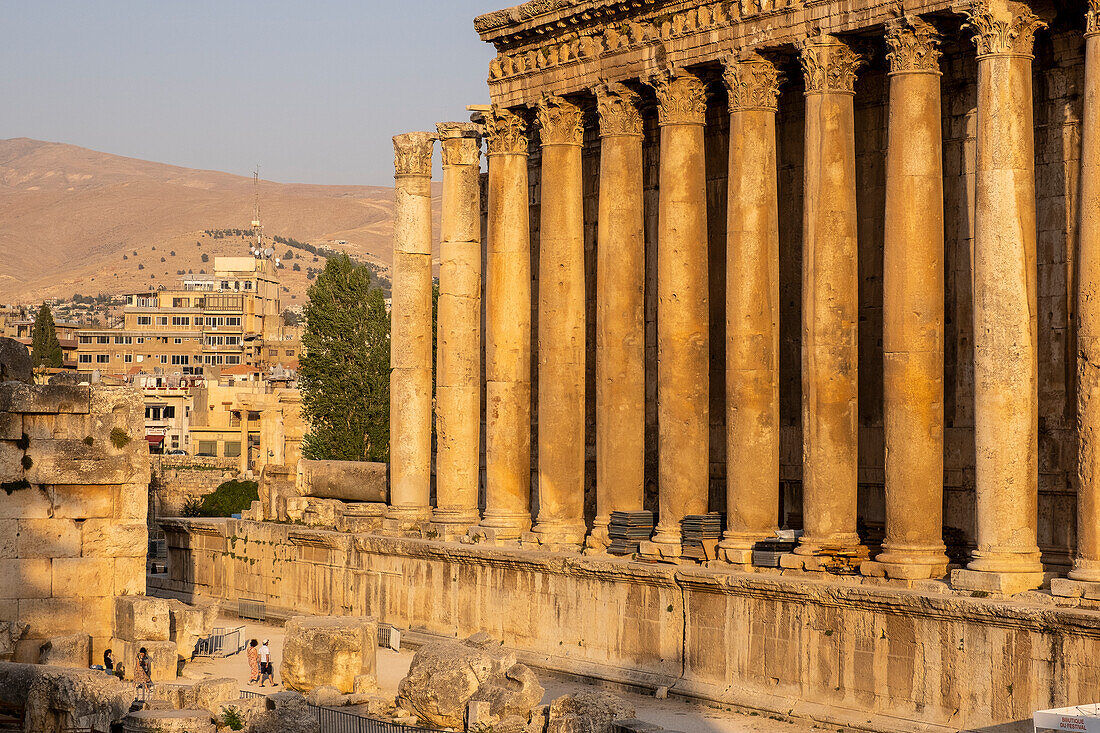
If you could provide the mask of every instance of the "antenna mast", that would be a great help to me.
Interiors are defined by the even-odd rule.
[[[254,177],[254,201],[253,214],[251,226],[256,238],[255,247],[258,250],[262,250],[262,231],[263,229],[260,218],[259,173],[259,165],[257,164],[254,170],[253,179]]]

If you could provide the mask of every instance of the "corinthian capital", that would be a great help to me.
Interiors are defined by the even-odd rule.
[[[442,164],[446,166],[469,165],[478,165],[480,161],[480,148],[481,126],[474,123],[462,122],[444,122],[437,124],[442,154]]]
[[[705,85],[700,78],[690,73],[679,72],[653,74],[646,82],[655,89],[658,100],[658,117],[660,125],[685,124],[705,124],[706,92]]]
[[[731,56],[724,60],[723,79],[729,91],[729,106],[730,112],[758,109],[776,111],[779,92],[780,75],[772,62],[756,54],[752,54],[739,59]]]
[[[1010,0],[975,0],[957,7],[959,11],[967,16],[968,20],[965,26],[974,31],[973,39],[977,47],[979,57],[989,55],[1032,56],[1035,32],[1047,25],[1035,15],[1026,3]]]
[[[494,104],[489,113],[485,115],[487,155],[504,154],[513,154],[526,155],[528,151],[528,143],[526,133],[527,124],[523,117],[508,109]]]
[[[643,121],[638,107],[639,95],[623,85],[615,83],[601,84],[595,88],[601,136],[626,135],[643,135]]]
[[[1088,8],[1086,12],[1086,37],[1100,33],[1100,0],[1089,0],[1088,4]]]
[[[393,137],[395,156],[395,176],[411,175],[430,176],[432,167],[432,156],[436,135],[428,132],[411,132],[398,135]]]
[[[542,145],[566,144],[579,145],[583,142],[583,111],[579,106],[560,97],[546,94],[539,102],[536,112],[536,118],[541,130]]]
[[[892,73],[915,72],[939,72],[938,60],[941,55],[937,47],[939,43],[939,36],[931,24],[916,16],[904,16],[888,22],[885,39],[891,50],[887,54]]]
[[[815,93],[840,92],[853,93],[856,71],[864,62],[862,57],[852,51],[845,43],[830,35],[820,34],[806,39],[799,44],[801,60],[804,71],[806,94]]]

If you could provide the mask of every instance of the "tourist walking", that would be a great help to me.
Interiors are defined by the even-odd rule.
[[[150,661],[147,651],[145,647],[141,647],[138,653],[134,673],[134,677],[137,689],[147,689],[151,688]]]
[[[261,674],[259,657],[258,644],[257,639],[251,639],[246,652],[250,670],[250,677],[247,684],[251,685],[257,683],[260,679]]]
[[[273,687],[279,685],[275,681],[269,646],[269,640],[265,639],[259,649],[260,671],[260,687],[263,687],[266,680],[270,680]]]

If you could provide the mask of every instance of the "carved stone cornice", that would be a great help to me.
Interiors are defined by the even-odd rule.
[[[395,154],[395,176],[430,176],[432,171],[432,156],[436,135],[429,132],[409,132],[392,137]]]
[[[723,79],[729,92],[729,109],[731,113],[749,110],[777,110],[780,80],[780,74],[772,62],[756,54],[740,58],[730,56],[723,60],[724,66]]]
[[[446,122],[436,124],[441,146],[443,166],[479,165],[480,161],[480,141],[482,126],[471,122]]]
[[[1088,8],[1086,12],[1086,37],[1100,33],[1100,0],[1089,0],[1088,4]]]
[[[853,52],[845,43],[834,37],[824,34],[819,34],[806,39],[799,44],[801,62],[803,67],[806,93],[854,93],[854,84],[856,77],[856,71],[864,62],[861,56]]]
[[[968,20],[964,27],[973,30],[979,58],[984,56],[997,55],[1032,57],[1035,32],[1047,25],[1034,14],[1029,6],[1024,3],[1011,0],[975,0],[956,7],[958,11],[967,16]]]
[[[641,136],[643,132],[643,121],[638,106],[640,96],[625,86],[615,83],[605,83],[595,88],[599,118],[600,136],[605,137],[619,135]]]
[[[581,145],[583,141],[583,110],[577,105],[561,97],[545,94],[536,108],[536,119],[541,129],[541,145]]]
[[[916,16],[904,16],[888,22],[885,39],[891,50],[886,54],[890,64],[891,73],[926,72],[940,73],[938,61],[942,53],[938,50],[939,36],[932,24]]]
[[[509,154],[518,155],[526,155],[528,151],[528,141],[526,133],[527,123],[523,117],[512,111],[494,104],[489,113],[485,115],[486,145],[488,156]]]
[[[695,75],[683,72],[671,73],[655,73],[645,80],[655,90],[658,101],[658,119],[660,125],[691,124],[705,124],[706,104],[706,87],[702,80]]]

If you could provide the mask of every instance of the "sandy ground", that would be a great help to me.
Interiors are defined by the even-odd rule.
[[[771,719],[763,715],[742,714],[733,710],[714,708],[675,699],[658,700],[649,696],[617,691],[618,695],[635,705],[637,718],[660,725],[672,731],[687,733],[801,733],[808,731],[836,731],[836,727],[824,728],[806,723]],[[242,688],[268,694],[282,689],[281,680],[276,672],[277,687],[248,685],[249,667],[244,652],[224,658],[203,658],[194,660],[185,668],[184,677],[194,679],[229,677],[235,678]],[[414,654],[410,649],[397,652],[379,648],[377,657],[379,690],[395,695],[398,684],[407,672]],[[242,626],[242,639],[268,640],[277,671],[281,660],[284,636],[282,627],[222,618],[217,625],[232,628]],[[584,690],[585,684],[542,674],[540,680],[547,692],[542,703],[549,703],[559,696]]]

